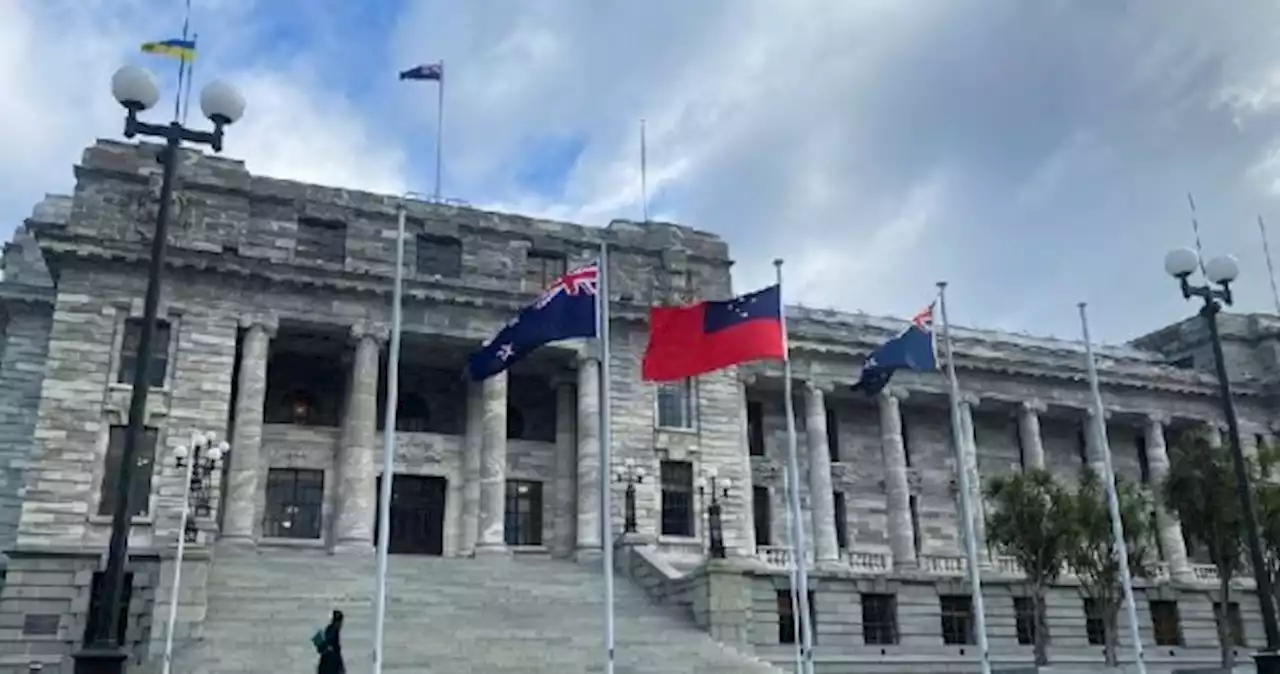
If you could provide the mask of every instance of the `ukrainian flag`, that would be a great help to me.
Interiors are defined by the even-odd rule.
[[[184,39],[172,39],[163,41],[142,43],[141,48],[142,53],[173,57],[185,62],[193,61],[195,57],[195,41]]]

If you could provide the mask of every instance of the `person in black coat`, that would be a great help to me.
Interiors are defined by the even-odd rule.
[[[332,614],[331,621],[324,630],[324,639],[317,670],[318,674],[345,674],[345,667],[342,656],[340,640],[340,634],[343,623],[343,612],[335,610]]]

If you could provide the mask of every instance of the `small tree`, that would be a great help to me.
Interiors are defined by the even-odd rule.
[[[1163,485],[1164,502],[1179,516],[1189,548],[1204,550],[1219,573],[1219,610],[1215,610],[1215,620],[1219,638],[1222,668],[1229,670],[1233,667],[1233,635],[1226,608],[1229,604],[1231,580],[1243,569],[1243,517],[1231,457],[1224,448],[1211,444],[1205,435],[1198,433],[1185,433],[1172,445],[1170,453],[1170,471]]]
[[[985,490],[987,503],[985,519],[988,545],[998,552],[1013,557],[1024,571],[1030,588],[1035,618],[1033,637],[1036,666],[1048,665],[1047,647],[1048,635],[1045,606],[1045,596],[1049,588],[1060,576],[1071,539],[1071,524],[1062,509],[1067,503],[1067,493],[1046,470],[1030,470],[1023,473],[997,476],[989,479]]]
[[[1275,481],[1280,475],[1280,449],[1265,444],[1258,448],[1258,480],[1254,481],[1261,537],[1264,548],[1264,555],[1273,588],[1277,588],[1277,580],[1280,580],[1280,484]]]
[[[1068,554],[1068,563],[1079,578],[1081,595],[1095,602],[1104,630],[1104,655],[1107,666],[1117,667],[1118,614],[1124,599],[1119,551],[1115,541],[1105,482],[1095,470],[1085,467],[1076,490],[1072,495],[1071,520],[1074,532],[1074,545]],[[1127,551],[1129,572],[1132,576],[1149,577],[1153,564],[1152,532],[1149,517],[1153,507],[1150,499],[1136,484],[1116,475],[1116,492]]]

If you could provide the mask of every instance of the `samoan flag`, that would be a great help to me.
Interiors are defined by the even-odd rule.
[[[852,388],[869,396],[876,396],[888,385],[894,372],[900,369],[926,372],[937,370],[938,364],[933,319],[934,304],[930,304],[927,308],[918,313],[903,332],[878,347],[864,362],[859,380]]]
[[[472,380],[479,381],[501,373],[541,346],[566,339],[597,336],[597,326],[599,266],[597,261],[583,267],[570,271],[558,279],[531,304],[525,307],[490,340],[468,357],[468,373]]]

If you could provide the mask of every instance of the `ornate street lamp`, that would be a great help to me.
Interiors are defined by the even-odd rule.
[[[212,513],[211,492],[213,476],[217,474],[221,461],[231,450],[226,442],[216,442],[216,436],[212,432],[204,434],[197,432],[192,435],[190,446],[179,446],[174,450],[175,466],[180,469],[185,468],[185,485],[179,525],[180,534],[175,558],[163,663],[163,674],[169,674],[171,670],[174,634],[176,623],[181,583],[181,573],[186,543],[195,543],[198,539],[199,528],[194,517],[207,517]]]
[[[118,470],[110,539],[97,617],[89,622],[96,633],[86,635],[86,647],[75,654],[74,674],[122,674],[127,656],[117,638],[131,520],[129,498],[132,490],[138,450],[144,438],[149,380],[174,182],[179,162],[178,152],[183,142],[208,145],[216,152],[222,151],[224,128],[240,119],[245,109],[245,100],[231,85],[215,81],[203,89],[200,96],[200,109],[215,127],[211,132],[189,130],[175,120],[167,125],[146,123],[138,119],[137,114],[155,106],[161,96],[152,74],[141,68],[126,66],[116,72],[111,81],[112,94],[126,110],[124,137],[131,139],[140,135],[163,139],[165,144],[158,157],[163,170],[156,224],[153,232],[142,328],[138,343],[125,442]]]
[[[615,474],[615,482],[625,484],[624,512],[625,516],[624,527],[624,534],[632,534],[637,532],[636,501],[636,490],[635,485],[643,483],[645,472],[643,468],[637,466],[634,458],[626,458],[623,469]]]
[[[697,479],[697,487],[700,496],[704,498],[709,493],[709,502],[707,507],[710,543],[710,557],[716,559],[724,559],[726,555],[722,524],[722,507],[720,503],[720,498],[728,498],[731,482],[728,478],[717,478],[717,474],[714,468],[709,468]]]
[[[1199,298],[1203,301],[1199,313],[1208,328],[1223,410],[1227,422],[1230,448],[1249,550],[1266,637],[1266,649],[1254,654],[1258,674],[1280,674],[1280,631],[1273,602],[1273,588],[1264,559],[1253,496],[1241,443],[1239,425],[1226,366],[1217,319],[1223,305],[1230,306],[1234,303],[1230,285],[1238,277],[1238,266],[1234,257],[1226,255],[1213,258],[1203,265],[1197,252],[1187,247],[1168,252],[1164,262],[1166,272],[1177,279],[1184,299]],[[1189,277],[1199,268],[1209,283],[1199,286],[1190,284]]]

